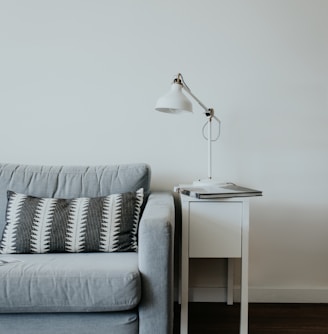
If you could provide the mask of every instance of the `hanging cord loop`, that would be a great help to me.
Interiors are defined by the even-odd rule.
[[[203,125],[202,130],[202,135],[205,140],[208,140],[208,136],[206,136],[206,132],[207,126],[210,126],[210,121],[211,123],[213,118],[218,124],[218,131],[215,137],[214,138],[210,138],[211,142],[214,142],[218,140],[220,136],[221,132],[221,122],[214,114],[214,109],[208,109],[208,110],[205,114],[207,118],[207,120],[205,124]]]

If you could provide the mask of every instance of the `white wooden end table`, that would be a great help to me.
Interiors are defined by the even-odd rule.
[[[248,334],[248,257],[249,235],[249,198],[247,197],[211,198],[201,199],[194,196],[186,195],[181,192],[179,188],[175,188],[180,194],[182,213],[182,229],[181,262],[180,296],[181,304],[181,334],[188,334],[188,305],[189,283],[189,258],[228,258],[228,270],[227,301],[228,305],[233,303],[233,260],[236,258],[241,258],[241,288],[240,321],[240,334]],[[249,196],[257,196],[262,194],[261,192],[255,193],[250,193]]]

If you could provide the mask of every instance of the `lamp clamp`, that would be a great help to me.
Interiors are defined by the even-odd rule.
[[[212,108],[208,108],[206,112],[205,113],[206,116],[209,120],[210,122],[211,120],[214,116],[214,109]]]
[[[181,73],[177,73],[179,74],[174,78],[173,83],[180,84],[178,85],[184,86],[184,83],[183,78]]]

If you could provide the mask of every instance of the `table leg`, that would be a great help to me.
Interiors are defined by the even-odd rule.
[[[189,213],[188,215],[189,208],[185,206],[190,204],[182,201],[182,208],[183,212],[182,217],[182,240],[181,245],[182,243],[181,252],[181,306],[180,327],[180,334],[188,334],[188,312],[189,290]]]
[[[240,334],[248,334],[248,264],[249,248],[248,250],[249,244],[249,202],[245,201],[243,205],[242,234],[242,248],[241,271],[241,301],[240,308],[241,306],[240,328]]]
[[[232,258],[228,258],[228,267],[227,274],[228,272],[227,279],[227,304],[229,305],[233,305],[233,293],[234,283],[234,259]]]
[[[180,329],[180,334],[187,334],[188,332],[188,302],[189,284],[188,271],[189,264],[187,263],[189,260],[188,258],[188,261],[182,261],[181,283],[181,308]]]

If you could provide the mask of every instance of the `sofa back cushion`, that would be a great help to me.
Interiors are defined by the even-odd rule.
[[[141,163],[137,164],[114,165],[104,166],[40,166],[9,164],[0,164],[0,234],[1,236],[6,223],[7,191],[12,191],[30,196],[50,198],[63,198],[68,199],[84,197],[101,197],[119,193],[134,192],[143,187],[144,192],[144,198],[147,198],[150,190],[150,167],[146,164]]]

